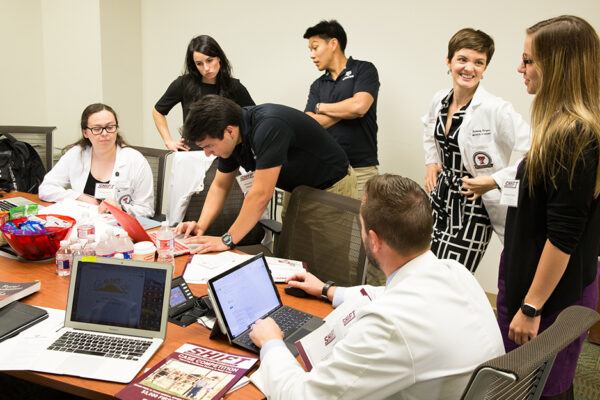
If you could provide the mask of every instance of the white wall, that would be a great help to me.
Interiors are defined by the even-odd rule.
[[[468,26],[484,30],[496,40],[496,52],[482,84],[491,92],[511,101],[527,119],[531,100],[516,69],[521,57],[525,28],[543,19],[562,14],[575,14],[585,18],[600,32],[600,2],[587,0],[507,1],[483,1],[461,4],[444,1],[407,2],[394,0],[377,0],[367,3],[359,0],[294,2],[269,0],[205,2],[194,0],[21,0],[0,0],[0,46],[6,53],[1,64],[0,124],[50,124],[59,126],[55,142],[62,146],[76,139],[78,119],[84,106],[94,101],[103,101],[116,106],[127,139],[134,144],[163,147],[151,117],[151,109],[171,81],[182,72],[186,47],[191,38],[199,34],[210,34],[222,45],[234,68],[234,75],[241,79],[257,103],[276,102],[303,109],[311,82],[320,75],[309,60],[306,40],[301,39],[305,29],[323,19],[338,18],[348,33],[347,55],[373,62],[379,70],[381,85],[378,107],[380,171],[403,174],[421,182],[424,172],[420,117],[424,114],[435,91],[451,85],[445,63],[447,41],[455,31]],[[476,275],[487,291],[495,292],[500,245],[495,237]],[[181,124],[181,109],[177,106],[167,117],[174,137]]]

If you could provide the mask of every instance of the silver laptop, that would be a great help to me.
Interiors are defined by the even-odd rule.
[[[270,317],[274,319],[284,333],[284,341],[289,350],[297,357],[298,353],[294,343],[323,324],[323,319],[297,309],[283,305],[264,256],[260,254],[208,280],[207,290],[213,305],[219,326],[222,332],[226,334],[230,343],[255,353],[259,353],[260,349],[253,343],[249,336],[252,324],[259,319]]]
[[[126,383],[131,381],[162,344],[166,335],[172,274],[172,264],[165,263],[76,256],[73,263],[66,310],[64,326],[45,343],[33,370],[110,381]]]

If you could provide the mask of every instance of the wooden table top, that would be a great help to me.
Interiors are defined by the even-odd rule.
[[[25,282],[36,280],[41,280],[41,290],[21,300],[22,302],[33,305],[65,310],[70,277],[59,277],[56,273],[56,267],[54,259],[40,262],[28,261],[23,259],[13,260],[0,256],[0,281]],[[61,375],[57,375],[30,371],[3,371],[3,372],[25,380],[90,399],[110,399],[126,385],[122,384]],[[192,343],[234,353],[245,354],[251,354],[239,348],[230,346],[226,339],[216,340],[209,339],[210,330],[197,323],[188,326],[184,328],[168,322],[166,338],[164,343],[144,367],[138,376],[168,356],[184,343]],[[331,305],[315,298],[298,298],[290,296],[284,293],[282,284],[277,285],[283,303],[321,317],[325,316],[332,310]],[[264,398],[263,394],[251,383],[225,397],[227,399],[260,399]],[[176,257],[173,277],[181,276],[183,271],[188,255]],[[199,296],[206,294],[206,285],[189,284],[194,295]],[[37,196],[29,194],[17,193],[16,195],[27,197],[39,203]]]

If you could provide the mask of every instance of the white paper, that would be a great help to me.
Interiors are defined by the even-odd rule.
[[[253,257],[254,255],[240,254],[229,251],[225,251],[215,255],[198,254],[194,255],[190,263],[187,265],[183,276],[186,282],[192,284],[206,284],[209,279]],[[272,257],[265,257],[272,274],[273,280],[278,283],[283,282],[295,273],[305,272],[303,262]]]
[[[46,319],[25,330],[14,337],[7,339],[0,343],[0,370],[26,370],[34,366],[38,359],[41,350],[57,331],[63,327],[65,316],[65,311],[51,308],[39,307],[46,310],[49,315]]]

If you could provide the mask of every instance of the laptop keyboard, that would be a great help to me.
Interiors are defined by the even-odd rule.
[[[17,206],[16,205],[6,200],[0,200],[0,211],[8,211],[12,208]]]
[[[152,343],[152,341],[141,339],[132,339],[121,337],[98,335],[87,333],[70,331],[65,333],[47,348],[50,350],[67,352],[130,360],[137,361]]]
[[[292,333],[311,319],[312,315],[290,307],[282,306],[277,312],[269,316],[275,321],[282,331],[285,337]],[[240,336],[235,340],[239,343],[242,343],[255,349],[258,351],[258,347],[254,345],[249,335],[250,330]]]

